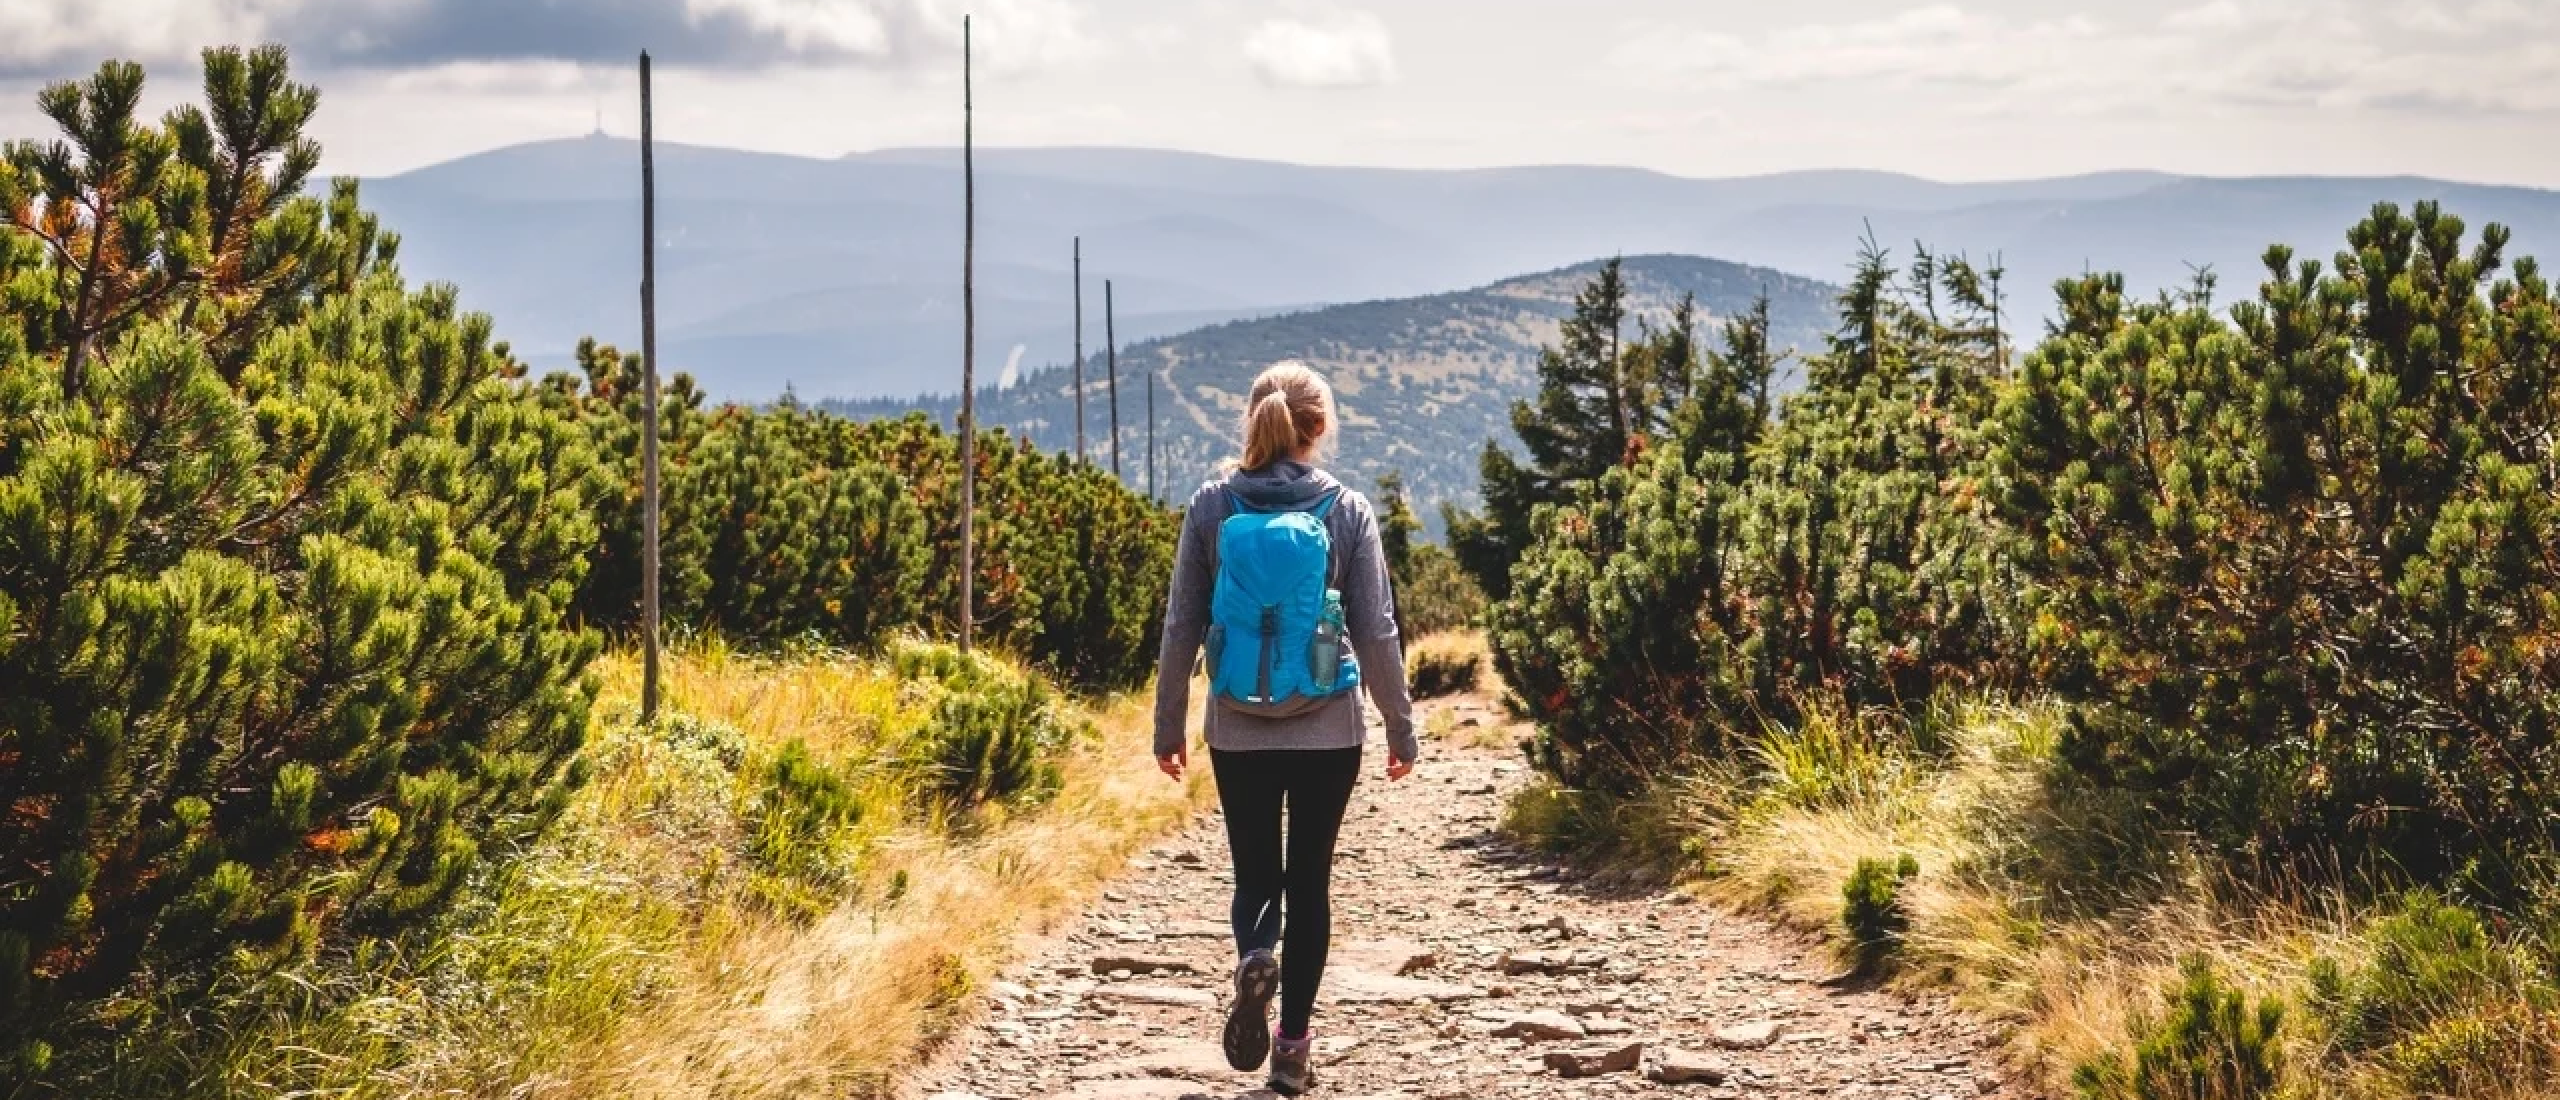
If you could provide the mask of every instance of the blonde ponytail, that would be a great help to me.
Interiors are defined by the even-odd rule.
[[[1334,404],[1330,387],[1311,369],[1298,361],[1284,361],[1265,370],[1256,380],[1249,393],[1243,429],[1242,469],[1260,470],[1279,460],[1296,457],[1301,451],[1319,443],[1330,433],[1334,418]]]

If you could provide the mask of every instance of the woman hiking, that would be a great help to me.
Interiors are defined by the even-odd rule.
[[[1365,729],[1356,689],[1365,685],[1385,724],[1388,779],[1405,778],[1418,756],[1389,580],[1372,505],[1314,464],[1338,423],[1331,389],[1302,363],[1282,362],[1260,374],[1249,393],[1237,468],[1197,490],[1185,514],[1168,602],[1155,703],[1154,752],[1163,771],[1179,780],[1188,762],[1186,723],[1194,658],[1205,650],[1210,693],[1203,724],[1235,869],[1231,920],[1240,960],[1221,1044],[1232,1067],[1246,1072],[1270,1061],[1269,1087],[1291,1097],[1312,1089],[1310,1018],[1330,943],[1329,881],[1336,840],[1361,766]],[[1268,1016],[1275,993],[1281,1005],[1276,1034]]]

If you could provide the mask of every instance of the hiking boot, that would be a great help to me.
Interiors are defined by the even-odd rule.
[[[1269,950],[1257,949],[1246,954],[1236,967],[1235,989],[1222,1035],[1222,1048],[1231,1067],[1240,1072],[1248,1072],[1261,1066],[1270,1052],[1273,1035],[1269,1019],[1269,1006],[1279,987],[1280,966]]]
[[[1266,1083],[1269,1088],[1285,1096],[1293,1097],[1302,1095],[1315,1086],[1315,1075],[1312,1063],[1312,1035],[1297,1039],[1277,1038],[1270,1055],[1271,1068]]]

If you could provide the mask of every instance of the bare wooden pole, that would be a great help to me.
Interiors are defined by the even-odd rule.
[[[1116,382],[1116,331],[1113,324],[1112,282],[1106,278],[1105,285],[1106,311],[1106,353],[1110,423],[1112,468],[1115,479],[1122,478],[1120,435]]]
[[[1154,404],[1155,374],[1152,370],[1147,373],[1146,398],[1147,432],[1146,437],[1147,493],[1151,502],[1158,500],[1157,477],[1156,422]]]
[[[1081,256],[1080,235],[1074,239],[1074,358],[1073,373],[1075,426],[1074,431],[1074,452],[1077,462],[1082,463],[1088,459],[1084,397],[1083,353],[1082,349]]]
[[[970,17],[964,14],[964,173],[963,372],[959,423],[961,479],[961,522],[959,576],[958,646],[967,653],[973,644],[974,516],[975,495],[974,378],[974,158]]]
[[[654,721],[659,708],[661,671],[660,534],[659,380],[655,343],[653,115],[651,97],[651,61],[645,50],[640,57],[643,272],[641,287],[643,382],[643,547],[642,610],[644,641],[644,673],[641,714],[643,723]]]

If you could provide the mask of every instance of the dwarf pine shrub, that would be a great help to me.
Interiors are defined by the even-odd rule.
[[[349,938],[421,926],[489,859],[516,851],[566,805],[592,699],[583,671],[602,643],[568,617],[597,527],[589,507],[597,465],[587,436],[536,399],[486,318],[461,312],[452,288],[409,289],[396,265],[398,239],[361,208],[353,181],[311,193],[320,150],[305,134],[318,93],[291,80],[284,50],[205,52],[203,105],[181,105],[156,123],[140,115],[142,68],[117,61],[38,96],[61,141],[11,143],[0,156],[0,808],[0,1060],[29,1072],[81,1017],[73,1008],[121,989],[173,1000],[226,974],[278,969]]]
[[[2560,594],[2560,442],[2547,427],[2560,417],[2560,304],[2533,260],[2507,265],[2502,227],[2468,240],[2463,222],[2424,202],[2411,213],[2384,203],[2351,230],[2332,267],[2271,248],[2255,295],[2217,314],[2207,284],[2154,302],[2127,298],[2120,277],[2094,277],[2063,284],[2055,333],[2030,355],[2001,406],[1996,479],[2036,601],[2031,642],[2045,680],[2082,707],[2063,751],[2071,766],[2101,783],[2141,791],[2226,850],[2281,856],[2347,847],[2377,853],[2425,878],[2460,872],[2503,892],[2523,873],[2514,856],[2548,850],[2560,750],[2560,667],[2550,659]]]
[[[2163,1016],[2136,1021],[2131,1059],[2116,1051],[2093,1059],[2076,1068],[2073,1081],[2082,1100],[2258,1100],[2276,1095],[2283,1078],[2280,1033],[2285,1014],[2283,1002],[2268,996],[2251,1005],[2245,992],[2227,985],[2209,961],[2196,956],[2183,963],[2180,983],[2166,994],[2167,1010]]]
[[[1900,945],[1910,926],[1910,913],[1900,894],[1902,884],[1919,873],[1916,858],[1906,853],[1895,859],[1861,858],[1844,884],[1841,918],[1852,956],[1861,969],[1871,969],[1881,963]]]
[[[1428,699],[1476,691],[1481,680],[1483,659],[1479,653],[1421,646],[1411,653],[1408,679],[1414,699]]]

